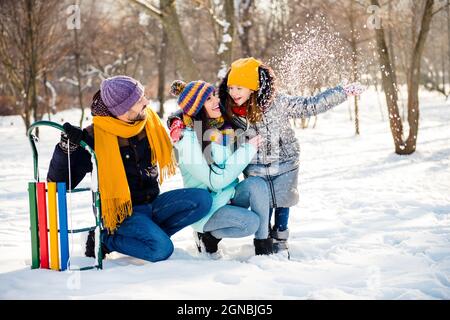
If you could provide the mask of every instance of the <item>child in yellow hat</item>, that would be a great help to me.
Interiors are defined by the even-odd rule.
[[[270,216],[275,209],[275,217],[273,226],[269,224],[270,232],[274,242],[274,252],[285,251],[289,257],[287,241],[289,233],[288,226],[289,208],[297,204],[299,199],[297,187],[298,181],[300,147],[294,131],[289,123],[289,119],[307,118],[327,111],[347,100],[348,96],[361,94],[363,90],[362,86],[357,83],[345,86],[339,86],[327,90],[313,97],[288,96],[277,92],[275,86],[275,77],[273,71],[259,60],[252,57],[234,61],[219,88],[219,96],[225,119],[231,123],[236,130],[243,130],[247,139],[260,134],[264,139],[264,144],[258,151],[257,155],[244,171],[245,176],[260,176],[269,184],[271,205]]]

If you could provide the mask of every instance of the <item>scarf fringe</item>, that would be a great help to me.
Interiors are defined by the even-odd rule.
[[[164,167],[160,168],[160,185],[167,179],[176,174],[177,164],[176,157],[175,159],[175,154],[172,149],[171,156],[171,161]]]
[[[99,174],[99,184],[101,201],[103,224],[106,229],[112,234],[126,218],[132,215],[132,203],[123,162],[121,158],[117,137],[128,138],[136,135],[145,128],[152,156],[151,163],[160,167],[160,184],[165,179],[175,174],[176,166],[173,148],[171,141],[157,114],[149,108],[147,108],[147,119],[143,121],[132,124],[128,124],[116,119],[109,117],[103,117],[95,116],[93,120],[94,124],[95,146],[95,151],[97,155]]]
[[[113,199],[109,199],[103,200],[101,204],[102,208],[102,212],[103,224],[106,229],[112,234],[117,228],[126,218],[132,214],[132,205],[131,201],[126,201],[125,203],[121,200],[117,198]]]

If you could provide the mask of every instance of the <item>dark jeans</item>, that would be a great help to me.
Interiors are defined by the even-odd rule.
[[[181,229],[194,223],[202,218],[209,212],[212,202],[211,196],[208,191],[200,189],[181,189],[160,194],[151,204],[139,205],[133,207],[133,213],[130,217],[126,218],[114,234],[108,234],[106,231],[102,232],[101,239],[103,243],[109,251],[116,251],[120,253],[153,262],[164,260],[168,258],[172,254],[174,247],[170,237]]]
[[[275,219],[274,228],[275,230],[284,231],[288,229],[288,222],[290,209],[288,208],[276,208],[275,211]],[[269,222],[271,219],[273,211],[271,207],[269,215]]]

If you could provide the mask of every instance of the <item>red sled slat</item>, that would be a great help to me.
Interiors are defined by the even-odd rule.
[[[38,220],[39,230],[40,254],[40,263],[41,268],[49,269],[49,256],[48,239],[47,224],[46,195],[45,182],[38,182],[37,185]]]

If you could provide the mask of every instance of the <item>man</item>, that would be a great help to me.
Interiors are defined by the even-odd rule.
[[[82,130],[67,123],[64,124],[65,133],[55,149],[47,177],[49,181],[69,183],[68,154],[70,151],[71,178],[71,189],[76,186],[92,168],[89,153],[77,145],[82,139],[95,150],[97,158],[103,223],[104,229],[101,234],[102,249],[107,253],[115,251],[149,261],[154,262],[167,259],[173,253],[173,244],[170,238],[176,232],[204,217],[208,213],[212,202],[210,194],[206,190],[196,189],[181,189],[160,194],[159,184],[165,178],[176,173],[172,144],[157,114],[147,107],[148,101],[144,95],[144,88],[137,80],[124,76],[117,76],[103,80],[100,91],[94,95],[91,109],[94,124]],[[94,238],[92,232],[87,239],[86,256],[94,256]]]

